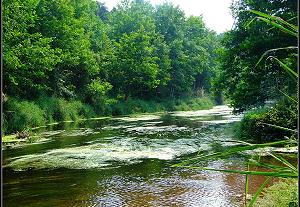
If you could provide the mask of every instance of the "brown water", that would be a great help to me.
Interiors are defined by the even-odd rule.
[[[220,106],[208,110],[162,114],[144,115],[136,117],[124,117],[93,120],[77,123],[71,123],[54,126],[41,134],[44,138],[34,144],[16,145],[4,149],[3,190],[4,188],[3,200],[4,206],[39,206],[80,206],[84,207],[99,206],[126,206],[131,207],[162,206],[211,207],[242,206],[245,177],[241,175],[174,167],[171,166],[199,153],[209,153],[229,148],[234,143],[220,142],[221,141],[233,139],[233,124],[241,118],[231,114],[231,109],[226,106]],[[244,159],[241,155],[223,160],[213,160],[200,163],[201,166],[223,169],[245,169]],[[250,178],[250,193],[254,192],[263,181],[263,177],[256,176]]]

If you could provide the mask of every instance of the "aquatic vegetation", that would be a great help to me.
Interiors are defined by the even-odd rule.
[[[149,114],[147,115],[140,115],[133,117],[125,117],[115,118],[113,119],[119,120],[132,122],[133,121],[144,121],[155,120],[160,119],[160,116],[158,115]]]
[[[17,170],[24,170],[29,168],[38,169],[55,169],[59,168],[80,169],[90,169],[108,167],[114,167],[116,162],[127,163],[139,162],[144,159],[148,159],[171,160],[186,155],[200,151],[206,151],[211,149],[210,141],[217,139],[222,139],[222,133],[208,134],[214,131],[208,131],[204,126],[196,127],[181,126],[176,125],[176,121],[172,124],[171,122],[167,124],[161,119],[159,115],[138,115],[140,116],[119,118],[106,119],[107,122],[105,127],[95,128],[94,129],[83,127],[70,130],[61,130],[45,132],[40,134],[52,143],[65,143],[64,147],[56,149],[50,149],[42,153],[31,154],[15,157],[4,166]],[[192,118],[190,121],[187,112],[187,118],[186,123],[193,122]],[[211,109],[208,114],[215,113],[216,109]],[[235,116],[228,116],[229,119],[235,120]],[[98,120],[90,120],[85,123],[97,121]],[[112,137],[112,132],[116,135]],[[74,137],[74,141],[70,140]]]
[[[128,128],[125,130],[129,132],[137,133],[142,134],[140,133],[151,134],[155,134],[161,132],[172,132],[176,133],[178,131],[188,130],[188,128],[186,127],[179,127],[175,125],[170,125],[166,126],[144,126]]]
[[[195,152],[198,150],[190,146],[180,146],[175,149],[172,144],[165,145],[151,144],[143,145],[133,140],[120,140],[118,141],[112,141],[112,143],[107,143],[86,145],[78,147],[74,147],[51,150],[45,153],[39,154],[24,155],[16,158],[4,167],[11,167],[16,170],[37,169],[52,169],[59,168],[80,169],[101,168],[111,166],[115,166],[113,162],[123,162],[127,164],[136,162],[146,158],[151,159],[171,160],[178,156]],[[177,144],[173,145],[177,147]]]
[[[75,136],[73,137],[78,136],[86,136],[96,134],[100,133],[99,132],[89,128],[86,128],[82,129],[78,129],[70,131],[65,131],[59,132],[60,136],[66,136],[64,137],[72,136],[70,137]]]

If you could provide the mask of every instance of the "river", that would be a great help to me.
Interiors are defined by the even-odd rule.
[[[34,143],[14,145],[3,149],[3,179],[3,200],[4,206],[40,207],[45,206],[79,206],[83,207],[102,206],[112,207],[117,206],[139,207],[154,206],[218,207],[241,206],[244,187],[245,177],[241,175],[174,167],[170,166],[200,153],[205,154],[220,150],[224,150],[234,144],[229,142],[219,142],[234,139],[233,135],[234,125],[241,117],[231,113],[231,108],[224,106],[217,106],[209,110],[178,112],[161,113],[131,117],[102,118],[74,123],[65,123],[50,127],[41,133],[42,139]],[[204,162],[200,165],[207,167],[223,169],[245,169],[244,158],[240,156],[235,156],[227,159],[218,159]],[[251,186],[256,186],[262,182],[264,178],[257,177],[249,181]],[[250,193],[255,191],[250,189]]]

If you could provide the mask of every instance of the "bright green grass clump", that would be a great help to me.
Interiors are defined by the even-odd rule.
[[[50,97],[43,97],[33,101],[11,99],[4,104],[4,122],[3,126],[4,134],[9,134],[14,133],[18,131],[29,130],[36,127],[44,126],[50,123],[64,121],[75,121],[80,119],[87,118],[95,117],[96,115],[93,110],[92,107],[79,101],[73,100],[68,101],[60,98]]]
[[[281,179],[281,180],[268,188],[266,188],[265,193],[263,197],[258,199],[254,206],[257,207],[297,207],[298,205],[298,179]]]

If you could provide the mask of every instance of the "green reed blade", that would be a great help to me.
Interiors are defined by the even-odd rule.
[[[272,177],[268,177],[263,183],[260,187],[256,192],[250,202],[248,206],[248,207],[252,207],[255,202],[260,194],[269,182],[271,178]]]

